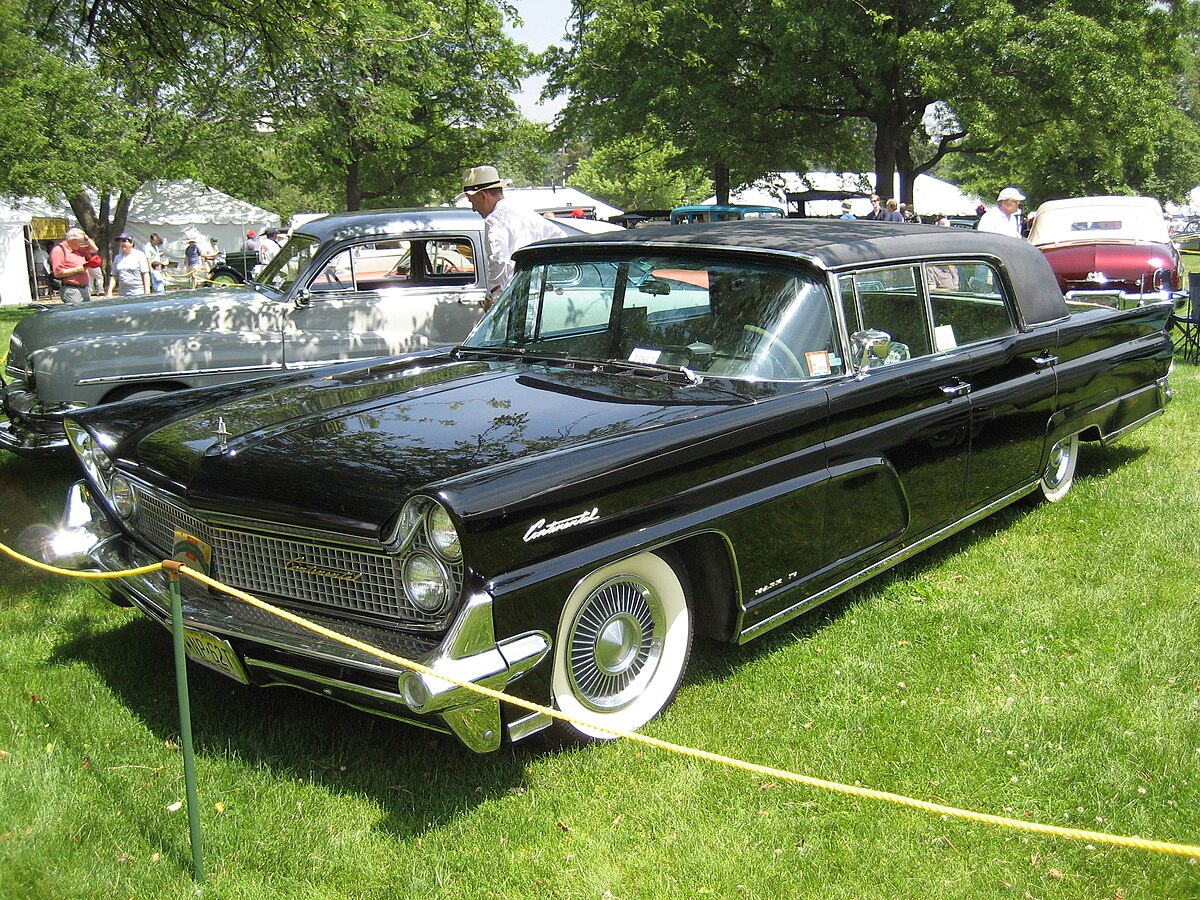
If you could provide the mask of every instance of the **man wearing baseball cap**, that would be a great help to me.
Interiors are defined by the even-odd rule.
[[[1026,198],[1016,187],[1007,187],[1000,191],[996,206],[986,211],[978,221],[977,231],[1008,235],[1017,238],[1022,238],[1019,211],[1020,205]]]
[[[68,229],[64,240],[52,247],[50,254],[52,273],[60,282],[60,297],[64,304],[82,303],[91,300],[90,283],[91,270],[102,264],[97,245],[80,227]]]
[[[522,209],[504,198],[504,183],[493,166],[477,166],[468,170],[464,177],[463,190],[475,211],[485,219],[485,240],[488,258],[488,294],[484,304],[486,309],[497,299],[511,280],[514,273],[512,254],[518,249],[539,240],[564,236],[562,232],[537,213]]]

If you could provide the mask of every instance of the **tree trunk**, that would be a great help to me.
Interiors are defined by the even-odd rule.
[[[345,173],[345,183],[347,211],[360,211],[362,197],[359,182],[359,165],[357,160],[352,160],[347,166]]]
[[[897,165],[897,143],[900,132],[899,118],[894,110],[886,109],[876,113],[871,118],[876,130],[874,148],[875,176],[875,190],[884,202],[893,196],[894,181]]]
[[[730,174],[728,166],[720,162],[715,164],[714,169],[714,181],[716,200],[717,204],[726,205],[730,203]]]
[[[125,229],[133,195],[123,192],[119,194],[115,207],[110,207],[110,196],[106,193],[100,198],[100,210],[96,210],[89,195],[81,192],[68,198],[68,202],[80,226],[96,243],[104,263],[103,270],[107,276],[111,271],[111,263],[113,255],[113,238]]]

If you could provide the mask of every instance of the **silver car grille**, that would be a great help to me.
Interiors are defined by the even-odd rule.
[[[218,580],[251,593],[273,596],[371,617],[382,617],[405,626],[433,626],[441,623],[442,615],[431,615],[416,608],[406,597],[401,582],[402,557],[379,550],[344,545],[304,535],[300,537],[277,533],[248,521],[245,528],[214,523],[182,507],[172,498],[137,482],[133,484],[138,503],[132,525],[136,535],[166,558],[175,557],[176,530],[186,532],[208,545],[212,551],[210,574]],[[461,584],[461,568],[455,574],[456,583]]]

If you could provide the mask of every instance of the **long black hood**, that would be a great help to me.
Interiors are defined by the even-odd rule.
[[[661,434],[662,426],[700,421],[724,410],[753,404],[714,383],[693,384],[682,378],[508,361],[467,361],[440,356],[376,366],[339,367],[306,377],[263,381],[255,388],[193,393],[186,413],[176,412],[154,426],[136,429],[115,447],[122,464],[155,481],[176,485],[196,506],[375,535],[413,490],[432,490],[454,495],[462,518],[538,496],[553,487],[628,464],[631,458],[652,453],[658,439],[630,441],[633,435]],[[102,407],[84,417],[95,428],[105,428]]]

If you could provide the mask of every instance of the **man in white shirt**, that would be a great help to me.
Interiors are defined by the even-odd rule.
[[[512,254],[518,249],[539,240],[563,236],[563,232],[537,213],[517,207],[503,197],[504,183],[493,166],[478,166],[469,170],[464,177],[463,189],[470,201],[473,209],[485,219],[485,238],[488,260],[488,291],[485,308],[491,307],[514,276]]]
[[[977,231],[1008,235],[1017,238],[1022,238],[1019,211],[1020,205],[1026,198],[1016,187],[1008,187],[999,192],[997,205],[987,210],[980,219],[977,227]]]
[[[281,248],[278,238],[279,233],[277,228],[272,227],[268,227],[258,242],[258,256],[260,265],[264,267],[280,252]]]

